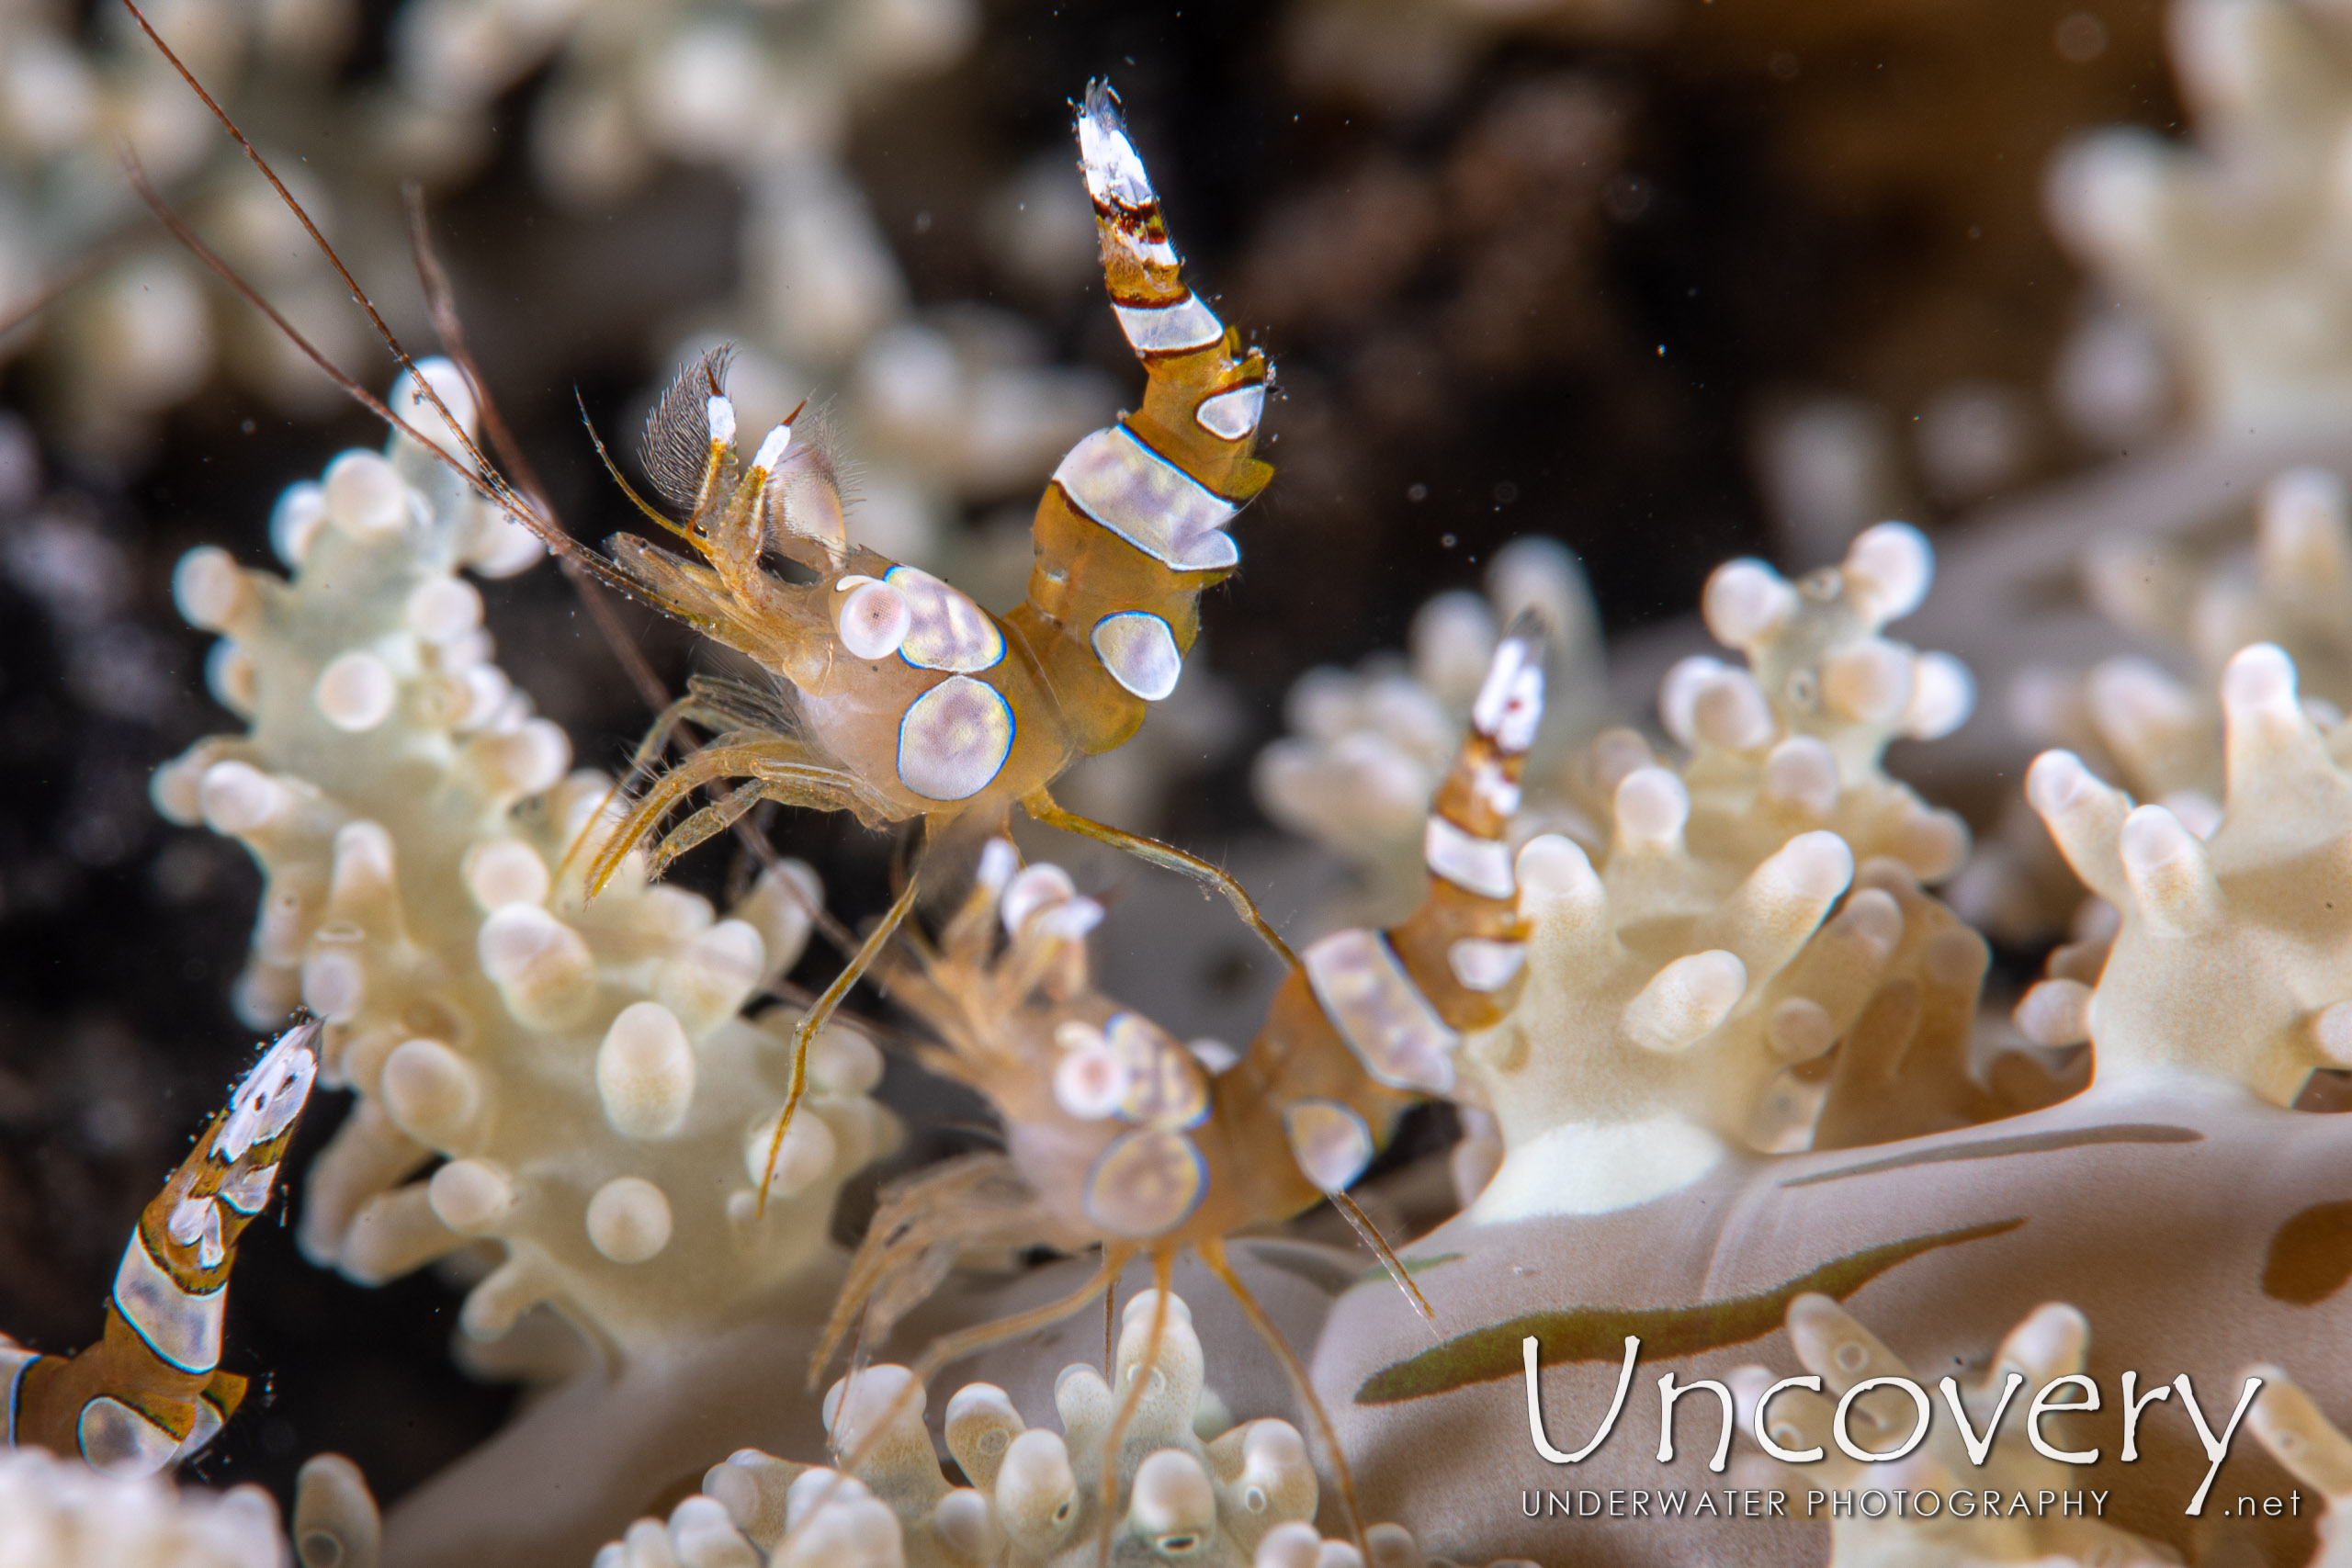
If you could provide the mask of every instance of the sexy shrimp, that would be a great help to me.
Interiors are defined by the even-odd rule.
[[[72,1357],[36,1354],[0,1335],[0,1391],[6,1391],[6,1439],[73,1455],[110,1474],[144,1477],[185,1460],[207,1445],[241,1404],[248,1380],[220,1369],[227,1289],[240,1234],[266,1204],[317,1072],[317,1021],[305,1021],[278,1039],[243,1077],[191,1153],[145,1209],[119,1263],[100,1341]]]
[[[623,534],[609,542],[610,560],[639,596],[748,657],[779,682],[775,696],[706,681],[654,727],[652,750],[682,716],[716,732],[708,745],[657,778],[601,848],[587,874],[592,893],[698,787],[732,785],[659,840],[652,868],[726,828],[761,799],[854,814],[869,825],[919,819],[930,843],[1001,834],[1015,806],[1040,822],[1094,837],[1216,886],[1287,962],[1291,953],[1229,875],[1180,851],[1069,813],[1053,801],[1048,786],[1076,758],[1121,746],[1175,686],[1197,633],[1200,593],[1232,572],[1239,554],[1226,527],[1272,473],[1252,455],[1270,367],[1184,284],[1160,207],[1106,84],[1088,87],[1076,129],[1114,309],[1148,378],[1142,409],[1080,441],[1054,472],[1032,525],[1035,561],[1023,604],[1000,618],[941,579],[852,543],[827,458],[779,423],[743,459],[718,353],[673,386],[648,423],[648,470],[686,518],[677,523],[628,490],[641,512],[696,551],[695,561]],[[795,1058],[914,904],[922,875],[919,864],[882,924],[801,1021]],[[771,552],[804,568],[815,581],[794,584],[767,568]],[[799,1096],[797,1067],[778,1140]]]
[[[1077,1311],[1108,1289],[1130,1259],[1148,1255],[1163,1293],[1176,1255],[1191,1247],[1226,1283],[1289,1369],[1331,1451],[1351,1517],[1355,1509],[1346,1468],[1300,1366],[1228,1263],[1224,1239],[1250,1226],[1287,1219],[1328,1197],[1346,1213],[1425,1314],[1427,1304],[1346,1193],[1417,1099],[1455,1091],[1453,1055],[1464,1032],[1494,1022],[1510,1006],[1524,955],[1507,831],[1542,705],[1542,639],[1522,622],[1498,645],[1464,745],[1432,807],[1424,840],[1432,883],[1422,906],[1399,927],[1339,932],[1310,946],[1283,984],[1248,1051],[1178,1041],[1152,1021],[1091,989],[1084,941],[1103,912],[1052,864],[1020,868],[1009,840],[987,845],[974,891],[932,947],[890,964],[889,989],[939,1037],[925,1064],[988,1096],[1004,1121],[1008,1152],[968,1158],[917,1178],[890,1196],[854,1258],[818,1366],[861,1320],[871,1340],[938,1282],[961,1249],[1035,1245],[1102,1247],[1102,1266],[1079,1292],[1023,1317],[945,1337],[917,1363],[919,1379],[969,1351]]]
[[[645,513],[698,552],[692,561],[624,534],[611,541],[611,558],[641,596],[750,658],[786,685],[789,705],[769,716],[701,697],[684,710],[723,732],[721,740],[659,779],[602,850],[590,873],[594,887],[696,787],[735,778],[749,784],[673,830],[655,852],[656,866],[763,798],[853,812],[870,823],[922,819],[931,834],[1000,831],[1015,804],[1040,819],[1137,848],[1247,898],[1213,867],[1062,812],[1046,789],[1075,759],[1121,746],[1175,686],[1198,628],[1198,597],[1238,563],[1227,526],[1272,476],[1251,454],[1270,367],[1183,283],[1159,204],[1106,84],[1091,84],[1076,126],[1114,307],[1148,377],[1143,408],[1078,443],[1053,474],[1033,523],[1035,562],[1022,605],[1000,618],[944,581],[851,543],[828,462],[783,423],[766,433],[744,462],[719,354],[687,373],[649,421],[648,463],[660,489],[688,513],[681,524],[638,500]],[[788,583],[763,564],[771,551],[809,570],[815,581]]]

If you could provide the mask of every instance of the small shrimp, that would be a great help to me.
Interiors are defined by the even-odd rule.
[[[1010,840],[987,844],[973,893],[931,946],[888,966],[888,987],[942,1042],[921,1049],[925,1065],[987,1095],[1005,1122],[1007,1153],[970,1157],[917,1178],[890,1195],[853,1261],[816,1369],[861,1321],[870,1342],[941,1280],[962,1248],[1033,1245],[1101,1247],[1102,1266],[1078,1292],[1021,1318],[966,1330],[933,1344],[915,1367],[920,1379],[969,1351],[1078,1311],[1105,1292],[1130,1259],[1148,1255],[1164,1293],[1176,1255],[1190,1247],[1227,1285],[1285,1365],[1333,1458],[1348,1515],[1355,1518],[1352,1482],[1304,1369],[1230,1265],[1225,1239],[1250,1226],[1287,1219],[1328,1198],[1348,1216],[1426,1318],[1430,1312],[1394,1254],[1347,1195],[1408,1106],[1426,1097],[1459,1094],[1453,1058],[1463,1034],[1507,1012],[1520,985],[1525,950],[1507,831],[1542,706],[1543,638],[1532,622],[1518,623],[1498,648],[1462,749],[1432,807],[1424,838],[1431,885],[1420,908],[1396,928],[1338,932],[1308,947],[1282,986],[1248,1052],[1177,1038],[1090,987],[1084,942],[1103,911],[1050,863],[1020,868]]]
[[[319,1023],[306,1020],[279,1038],[239,1082],[228,1104],[144,1211],[121,1258],[99,1341],[73,1357],[35,1354],[0,1335],[0,1389],[6,1389],[6,1441],[80,1456],[108,1474],[141,1478],[182,1461],[205,1447],[241,1404],[248,1380],[220,1369],[228,1281],[242,1231],[265,1207],[317,1073]]]
[[[654,728],[652,748],[679,716],[718,732],[701,753],[662,774],[602,846],[587,878],[594,890],[698,787],[744,780],[661,839],[652,868],[724,829],[761,799],[852,813],[869,825],[919,819],[931,843],[1001,835],[1015,805],[1037,821],[1095,838],[1215,886],[1286,961],[1290,951],[1228,874],[1175,849],[1071,814],[1052,800],[1050,784],[1077,759],[1121,746],[1175,686],[1198,630],[1200,593],[1232,572],[1239,554],[1226,527],[1272,474],[1252,453],[1271,367],[1184,283],[1159,201],[1106,83],[1090,84],[1076,125],[1113,307],[1148,376],[1142,409],[1081,440],[1055,470],[1032,525],[1036,558],[1022,604],[1001,618],[935,576],[851,543],[829,459],[785,423],[769,431],[744,461],[719,352],[687,370],[648,421],[647,461],[659,489],[688,514],[675,523],[612,474],[644,514],[697,552],[693,561],[624,534],[609,543],[611,560],[642,597],[752,660],[780,682],[781,698],[764,703],[707,682]],[[913,904],[920,866],[879,932],[884,940]],[[793,584],[767,568],[771,553],[803,568],[815,581]]]

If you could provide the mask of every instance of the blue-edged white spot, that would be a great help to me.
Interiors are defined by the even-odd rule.
[[[1195,417],[1198,423],[1213,434],[1228,441],[1242,439],[1255,431],[1261,418],[1265,393],[1263,383],[1252,383],[1205,399],[1198,407]]]
[[[1489,994],[1500,990],[1517,977],[1524,964],[1525,946],[1520,942],[1465,936],[1451,944],[1447,953],[1448,964],[1456,980],[1466,989]]]
[[[1416,985],[1381,932],[1359,929],[1336,932],[1309,946],[1300,957],[1317,1002],[1369,1075],[1389,1087],[1435,1094],[1449,1093],[1455,1080],[1453,1056],[1461,1041]]]
[[[1124,1119],[1137,1123],[1181,1131],[1198,1125],[1209,1115],[1209,1095],[1206,1076],[1183,1044],[1138,1013],[1122,1012],[1110,1019],[1104,1031],[1107,1048],[1125,1066],[1127,1089],[1118,1112]]]
[[[899,776],[908,789],[924,798],[944,801],[964,800],[981,792],[997,777],[1009,755],[1015,733],[1013,714],[1004,696],[988,684],[959,673],[939,683],[910,703],[899,727],[897,763]]]
[[[1425,865],[1435,874],[1469,892],[1490,899],[1507,901],[1515,897],[1516,887],[1510,847],[1503,841],[1473,836],[1435,812],[1427,819],[1424,847]]]
[[[158,1473],[171,1460],[180,1446],[180,1439],[130,1405],[102,1394],[85,1403],[77,1418],[77,1438],[83,1458],[93,1469],[118,1480],[140,1480]]]
[[[1149,703],[1163,700],[1174,691],[1182,673],[1182,660],[1170,626],[1161,616],[1147,612],[1121,612],[1100,619],[1091,634],[1091,646],[1106,670],[1124,689]]]
[[[1004,658],[1006,645],[1001,629],[975,601],[939,579],[915,567],[900,565],[889,569],[883,581],[905,601],[910,625],[897,649],[902,660],[916,668],[969,673],[992,667]]]
[[[1189,1218],[1206,1191],[1208,1175],[1205,1161],[1191,1139],[1182,1133],[1160,1128],[1140,1128],[1123,1134],[1105,1148],[1088,1174],[1081,1197],[1085,1215],[1109,1236],[1142,1240],[1163,1235]]]
[[[208,1374],[219,1367],[226,1300],[225,1283],[206,1293],[192,1293],[178,1283],[150,1253],[142,1229],[135,1232],[124,1253],[114,1287],[113,1303],[123,1317],[160,1359],[186,1372]]]
[[[1363,1174],[1374,1154],[1374,1142],[1369,1126],[1357,1111],[1341,1102],[1326,1099],[1303,1099],[1283,1111],[1284,1126],[1296,1163],[1312,1182],[1324,1192],[1342,1191]]]
[[[1238,547],[1221,531],[1238,510],[1148,446],[1122,424],[1091,434],[1073,447],[1052,476],[1076,510],[1165,565],[1185,571],[1225,570],[1238,563]]]
[[[1114,304],[1113,309],[1132,347],[1140,355],[1190,352],[1214,345],[1222,340],[1225,333],[1224,323],[1189,290],[1181,301],[1162,307],[1131,307]]]

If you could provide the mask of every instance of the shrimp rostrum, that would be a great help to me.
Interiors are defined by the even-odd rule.
[[[914,1179],[886,1201],[854,1258],[819,1365],[862,1319],[869,1344],[943,1276],[959,1249],[1034,1244],[1101,1246],[1102,1263],[1086,1287],[1042,1314],[1071,1313],[1105,1291],[1131,1259],[1149,1256],[1163,1292],[1176,1255],[1190,1247],[1226,1282],[1287,1365],[1297,1368],[1228,1263],[1224,1238],[1331,1199],[1393,1268],[1396,1260],[1346,1196],[1411,1103],[1456,1092],[1453,1058],[1464,1033],[1500,1018],[1516,995],[1524,953],[1507,833],[1543,698],[1541,636],[1523,623],[1499,644],[1462,750],[1432,806],[1425,838],[1431,885],[1419,909],[1391,930],[1340,931],[1308,947],[1279,989],[1260,1032],[1244,1053],[1204,1041],[1189,1045],[1091,988],[1084,941],[1103,912],[1053,864],[1021,866],[1009,840],[988,844],[972,893],[931,944],[890,960],[889,988],[939,1042],[923,1049],[924,1064],[980,1091],[1004,1120],[1006,1153],[971,1157]],[[921,1377],[980,1345],[1035,1326],[1035,1314],[945,1337],[924,1356]]]
[[[854,813],[868,825],[921,819],[933,838],[1001,832],[1016,804],[1040,820],[1104,839],[1218,885],[1271,939],[1237,886],[1203,862],[1063,812],[1047,787],[1076,758],[1120,746],[1173,688],[1197,631],[1199,594],[1231,573],[1239,557],[1226,527],[1272,475],[1251,454],[1270,367],[1183,283],[1156,196],[1105,84],[1089,86],[1076,127],[1114,307],[1148,377],[1142,408],[1078,443],[1053,474],[1033,524],[1035,562],[1023,604],[1001,618],[937,577],[852,543],[826,456],[780,423],[743,456],[718,355],[688,370],[649,420],[647,466],[660,491],[687,513],[678,522],[639,498],[640,510],[693,548],[693,559],[625,535],[611,541],[611,558],[634,592],[753,660],[780,684],[778,700],[761,704],[706,682],[677,712],[718,732],[711,743],[653,782],[590,866],[593,889],[699,788],[742,781],[660,840],[654,865],[712,834],[761,798]],[[814,581],[792,581],[769,568],[771,557],[793,563]]]

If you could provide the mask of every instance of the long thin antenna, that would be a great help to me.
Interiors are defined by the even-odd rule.
[[[418,396],[431,404],[477,469],[466,478],[492,495],[511,515],[555,549],[577,558],[581,548],[523,497],[490,462],[387,324],[369,298],[305,209],[231,117],[160,35],[134,0],[121,2],[162,55],[221,124],[293,214],[344,283],[399,365],[411,375]],[[213,256],[207,261],[248,299],[260,305],[260,297]],[[288,327],[282,317],[264,305],[263,309],[323,367],[327,362]],[[330,369],[338,383],[349,389],[352,378]],[[616,573],[601,573],[618,586],[627,586]],[[439,451],[437,444],[419,438],[429,449]],[[394,421],[406,433],[416,435],[403,422]]]
[[[487,470],[489,465],[436,392],[418,371],[415,364],[311,218],[228,114],[161,36],[134,0],[121,0],[130,15],[164,58],[221,124],[281,198],[349,289],[399,364],[415,378],[422,393],[434,406],[478,465]]]
[[[201,240],[154,188],[134,152],[125,143],[119,150],[127,176],[138,195],[174,238],[260,312],[340,388],[379,418],[464,473],[465,469],[376,396],[338,367]],[[468,473],[469,482],[480,482]]]
[[[431,243],[422,187],[413,181],[401,187],[410,224],[412,252],[429,313],[444,349],[458,366],[473,388],[484,429],[494,450],[530,500],[553,514],[546,501],[547,490],[506,424],[470,348],[447,275]]]
[[[413,440],[427,455],[482,493],[504,513],[528,528],[558,552],[616,591],[638,598],[645,591],[560,530],[551,527],[501,476],[486,465],[479,471],[468,468],[334,364],[205,243],[156,191],[132,151],[126,144],[119,150],[130,183],[159,221],[185,247],[247,302],[262,313],[335,385],[384,423]],[[451,418],[438,396],[421,374],[411,378]]]
[[[1420,1318],[1433,1333],[1440,1333],[1434,1311],[1410,1277],[1409,1271],[1371,1219],[1345,1190],[1335,1190],[1328,1194],[1334,1206],[1382,1263]]]

